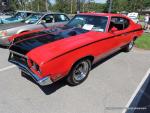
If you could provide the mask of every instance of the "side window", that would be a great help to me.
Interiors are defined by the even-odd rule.
[[[121,17],[112,17],[110,24],[109,30],[114,27],[118,30],[123,30],[127,28],[128,28],[129,24],[129,20],[126,19]]]
[[[50,14],[51,15],[48,15],[44,16],[42,20],[44,20],[46,24],[47,23],[54,23],[55,21],[54,16]]]
[[[69,21],[69,19],[66,15],[60,14],[56,15],[55,16],[55,21],[58,22],[62,22]]]
[[[125,19],[124,20],[124,27],[125,29],[129,27],[129,20]]]
[[[21,16],[19,17],[26,18],[26,15],[28,15],[24,12],[23,11],[20,15]]]

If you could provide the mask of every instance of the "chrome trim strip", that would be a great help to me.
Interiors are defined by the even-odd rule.
[[[19,68],[20,69],[24,71],[22,72],[24,72],[29,75],[36,81],[40,80],[40,78],[32,72],[29,68],[18,62],[11,60],[8,61],[18,66]],[[27,72],[28,73],[26,73],[26,72]]]
[[[10,57],[8,61],[18,66],[19,68],[20,69],[24,72],[35,80],[39,85],[43,86],[52,84],[54,82],[49,78],[51,77],[46,77],[41,79],[35,74],[27,67],[20,63],[12,60],[11,61]]]
[[[28,59],[28,57],[19,53],[15,52],[10,50],[10,53],[8,61],[18,66],[19,68],[20,69],[25,73],[34,79],[39,85],[44,86],[52,84],[53,82],[50,78],[49,76],[45,77],[41,79],[35,74],[26,66],[16,61],[12,60],[11,59],[11,54],[13,54],[13,53],[22,57]]]

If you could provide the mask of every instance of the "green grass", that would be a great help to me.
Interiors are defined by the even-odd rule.
[[[150,50],[150,33],[144,33],[141,37],[136,40],[135,43],[136,47],[148,50]]]
[[[139,18],[140,20],[144,20],[144,15],[140,15]]]

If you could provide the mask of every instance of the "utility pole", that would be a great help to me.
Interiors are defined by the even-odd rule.
[[[113,0],[109,0],[109,6],[108,13],[111,13],[112,11],[112,4]]]
[[[40,9],[40,5],[38,1],[38,13]]]
[[[49,1],[45,0],[46,10],[47,12],[48,10],[48,2]]]
[[[31,7],[31,11],[33,11],[33,3],[32,5],[33,1],[31,0],[30,3]]]
[[[85,1],[86,0],[82,1],[84,3],[82,3],[83,5],[82,8],[83,6],[82,10],[83,8],[82,12],[85,12],[85,3],[86,5]]]
[[[70,12],[72,15],[73,11],[73,0],[70,0],[71,4],[71,12]]]
[[[77,0],[77,14],[81,13],[80,12],[80,0]]]

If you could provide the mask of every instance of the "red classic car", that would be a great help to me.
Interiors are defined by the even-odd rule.
[[[15,64],[25,73],[30,76],[38,83],[43,86],[48,85],[62,78],[66,77],[67,82],[72,85],[77,85],[83,82],[87,77],[91,69],[92,65],[101,59],[121,49],[128,52],[133,48],[134,42],[138,37],[142,35],[143,31],[141,25],[134,23],[132,20],[125,16],[118,14],[93,13],[92,13],[85,13],[77,15],[63,27],[59,27],[36,32],[32,32],[21,35],[16,35],[13,44],[9,47],[10,51],[9,62]]]

